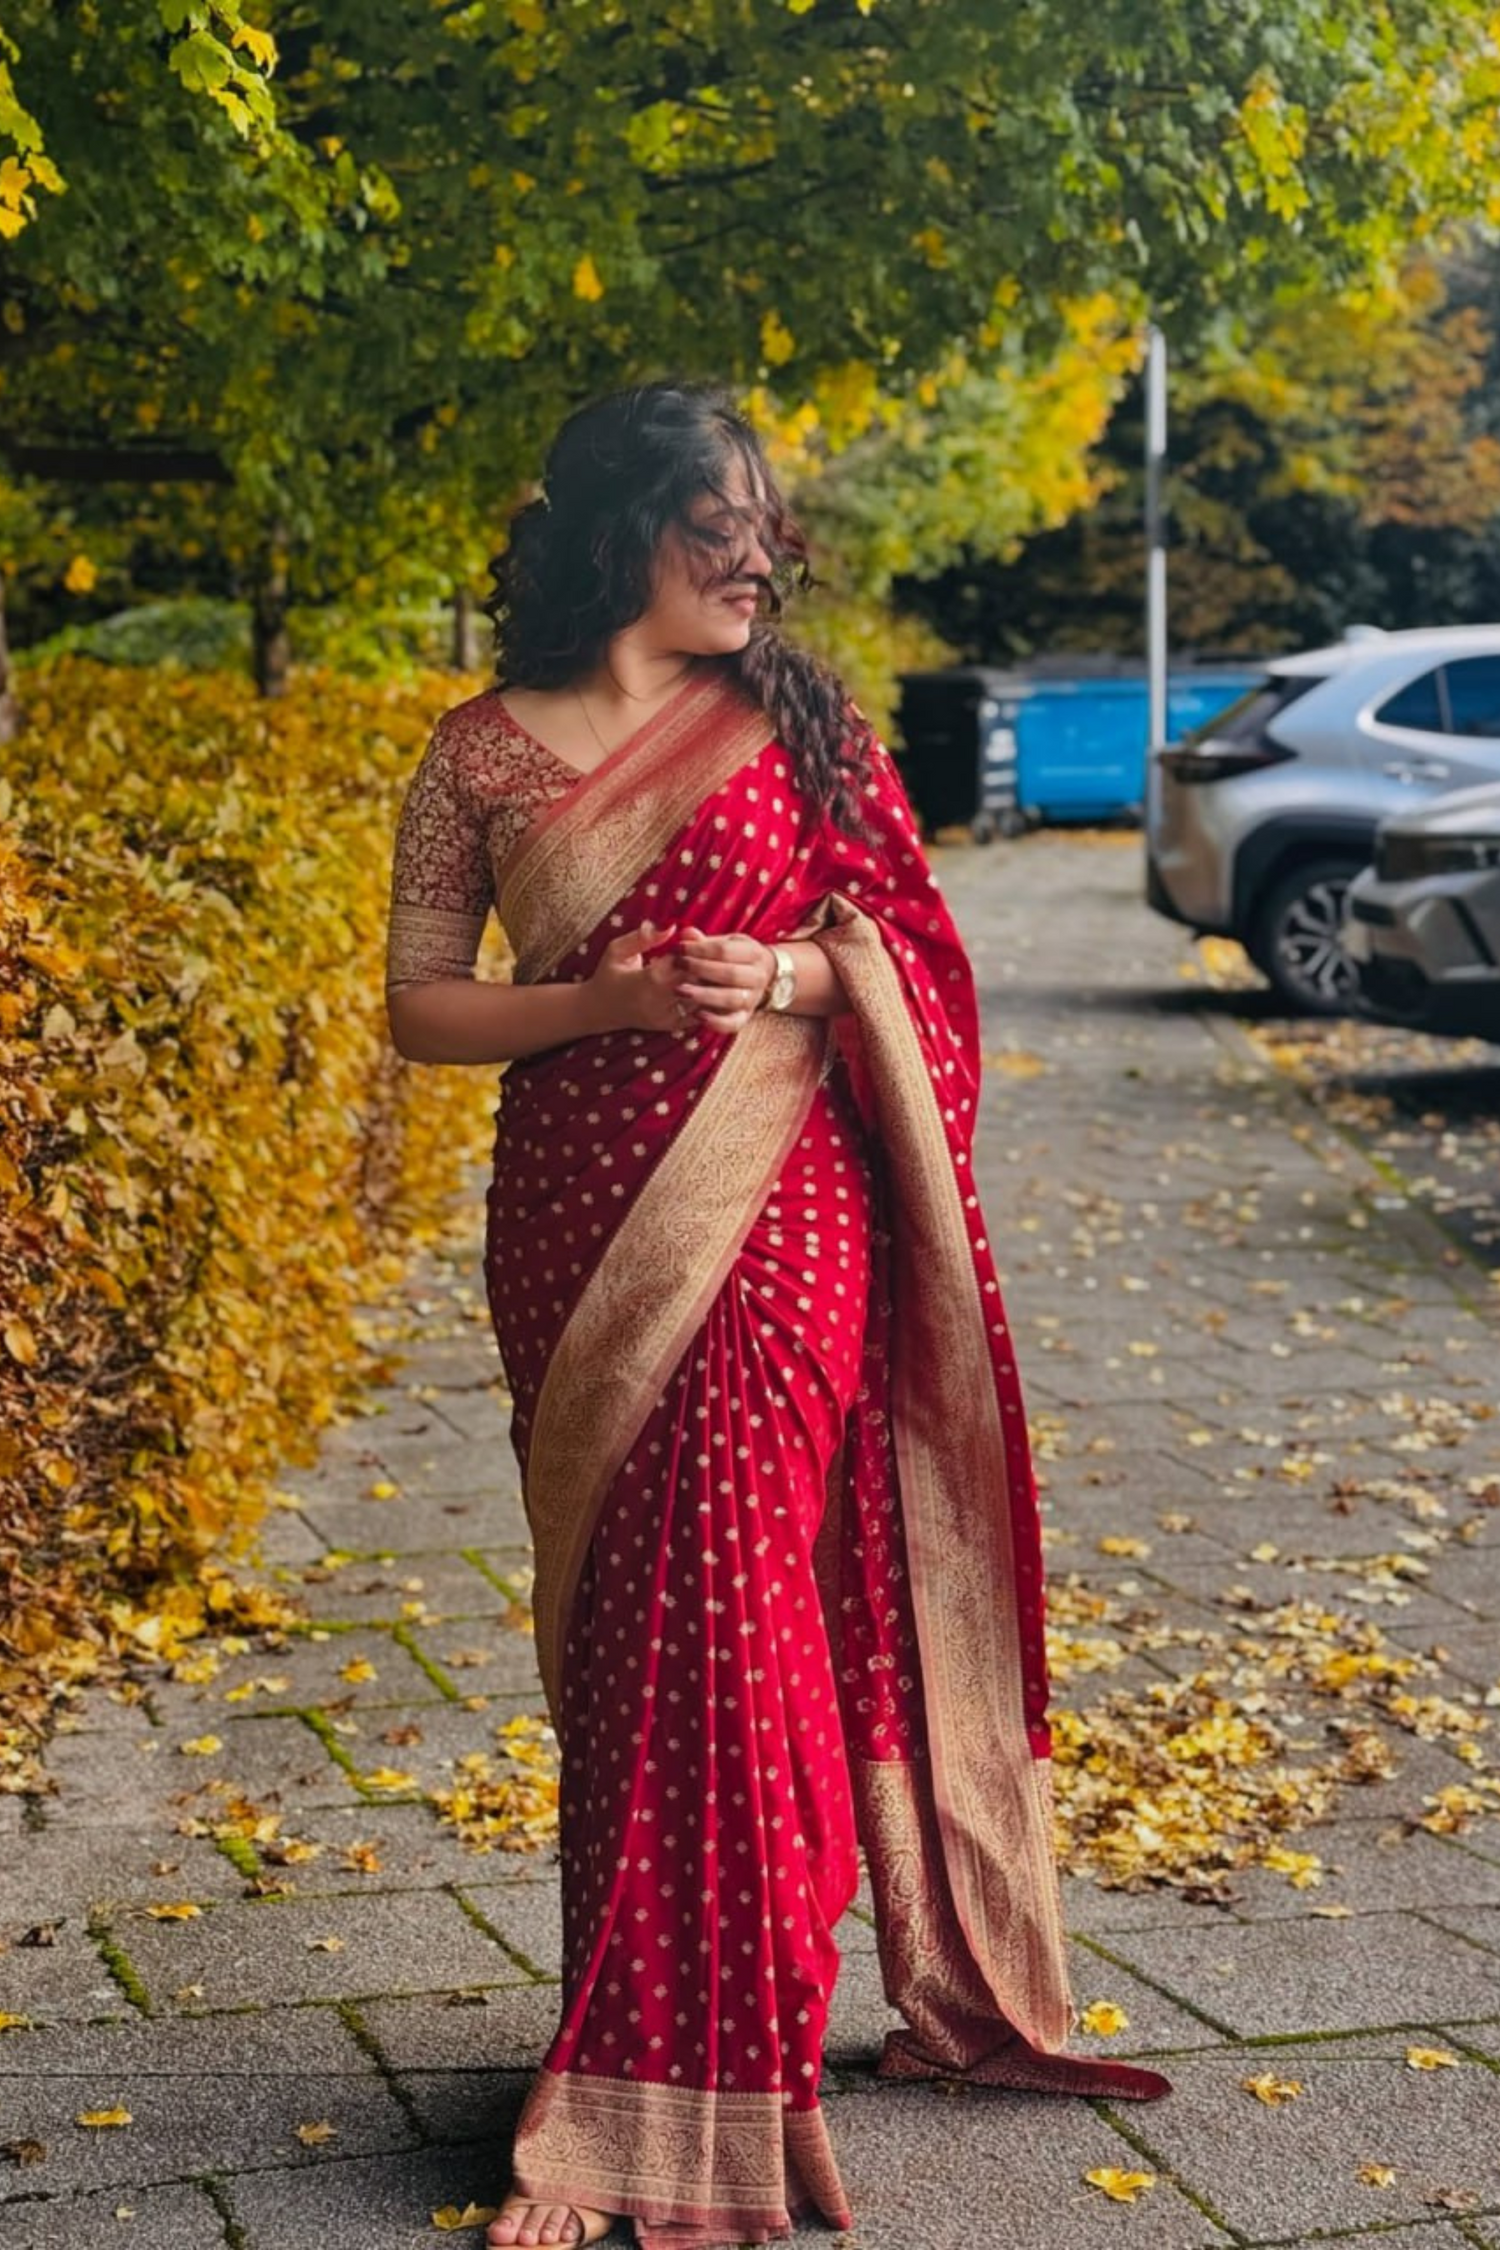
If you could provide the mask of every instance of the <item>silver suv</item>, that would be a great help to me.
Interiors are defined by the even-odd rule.
[[[1341,943],[1344,895],[1351,878],[1372,859],[1376,827],[1383,818],[1433,794],[1500,777],[1500,630],[1500,625],[1382,633],[1358,628],[1337,645],[1272,661],[1262,682],[1201,729],[1154,751],[1147,764],[1146,897],[1156,910],[1198,932],[1235,936],[1288,1005],[1302,1012],[1343,1013],[1358,992],[1358,976]]]

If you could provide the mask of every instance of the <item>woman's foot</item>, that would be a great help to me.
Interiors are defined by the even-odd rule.
[[[517,2192],[507,2197],[498,2217],[489,2223],[484,2238],[486,2250],[530,2250],[533,2245],[574,2245],[599,2243],[611,2230],[615,2215],[583,2207],[533,2199]]]

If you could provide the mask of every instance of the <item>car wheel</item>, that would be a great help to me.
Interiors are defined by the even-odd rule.
[[[1344,950],[1339,935],[1345,892],[1362,862],[1327,859],[1296,866],[1274,883],[1259,903],[1246,946],[1253,960],[1281,997],[1295,1012],[1334,1016],[1352,1012],[1359,992],[1358,972]]]

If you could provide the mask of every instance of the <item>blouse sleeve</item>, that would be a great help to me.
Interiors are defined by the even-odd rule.
[[[480,942],[493,897],[493,880],[484,818],[469,789],[452,743],[439,722],[410,781],[398,819],[393,857],[385,987],[444,978],[473,979]]]

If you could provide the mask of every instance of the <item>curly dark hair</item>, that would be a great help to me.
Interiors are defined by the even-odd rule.
[[[496,684],[544,688],[568,684],[602,660],[611,637],[640,617],[650,604],[656,551],[671,526],[702,559],[705,577],[722,569],[735,535],[696,524],[690,506],[707,491],[725,498],[728,471],[738,460],[763,502],[760,538],[775,566],[767,598],[771,619],[758,619],[744,649],[724,659],[725,668],[759,702],[796,765],[802,788],[848,833],[867,833],[858,801],[869,778],[871,733],[831,666],[785,639],[775,623],[787,594],[812,584],[806,542],[773,478],[755,430],[722,388],[661,380],[612,393],[574,413],[562,426],[547,456],[541,494],[512,515],[506,546],[489,565],[495,586],[481,606],[496,624]]]

